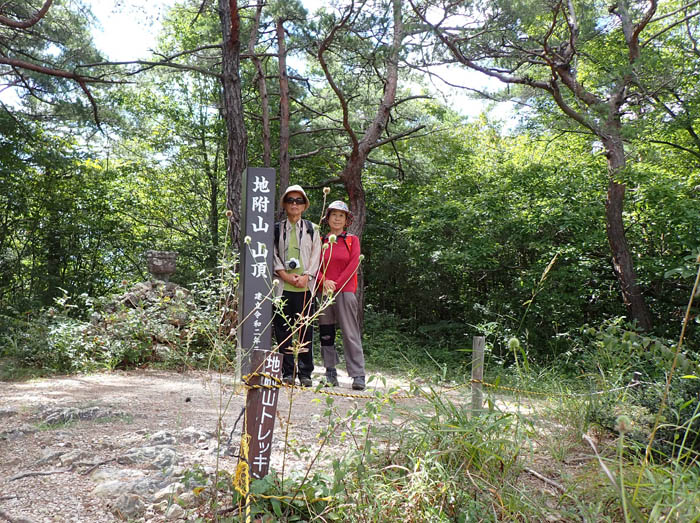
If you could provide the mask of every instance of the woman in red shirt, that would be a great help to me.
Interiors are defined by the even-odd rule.
[[[357,272],[360,261],[360,243],[358,237],[347,233],[345,229],[352,223],[353,216],[346,204],[341,201],[334,201],[328,207],[322,222],[328,224],[330,231],[323,239],[321,266],[319,273],[319,286],[325,296],[332,296],[332,303],[326,306],[319,319],[322,357],[326,372],[327,385],[338,386],[337,372],[338,354],[335,346],[336,324],[341,328],[343,339],[343,346],[348,376],[353,379],[352,388],[358,390],[365,390],[365,373],[361,334],[358,321],[358,303],[355,293],[357,289]]]

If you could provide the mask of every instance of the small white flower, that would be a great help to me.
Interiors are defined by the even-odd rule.
[[[329,194],[331,190],[330,187],[324,187],[323,189],[323,193],[324,195],[328,195]]]
[[[273,281],[273,285],[275,285],[275,286],[279,284],[280,280],[279,282],[279,279],[274,279]]]
[[[250,236],[245,236],[244,241],[245,244],[248,245],[251,243],[252,239]]]
[[[359,261],[363,261],[365,257],[364,254],[360,254],[359,259]]]
[[[322,247],[322,250],[327,250],[329,248],[329,244],[328,243],[324,243]]]
[[[336,242],[337,238],[335,234],[331,234],[328,238],[330,243],[332,244]]]

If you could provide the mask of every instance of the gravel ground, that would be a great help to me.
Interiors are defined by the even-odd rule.
[[[201,372],[180,373],[148,370],[50,378],[20,382],[0,382],[0,519],[12,522],[105,522],[120,521],[116,515],[113,500],[95,495],[96,480],[128,474],[146,474],[148,466],[121,466],[115,461],[102,464],[86,474],[91,464],[115,460],[127,450],[157,434],[182,434],[188,430],[215,434],[219,418],[226,435],[230,432],[244,402],[244,394],[235,390],[233,376]],[[289,440],[312,447],[317,443],[325,401],[313,401],[321,396],[311,391],[293,392]],[[173,448],[177,451],[179,471],[196,464],[212,472],[217,465],[222,469],[232,471],[236,463],[235,458],[221,455],[211,444],[176,441]],[[281,470],[283,441],[291,391],[285,390],[280,396],[271,467]],[[82,412],[99,412],[99,418],[47,425],[45,416],[58,408],[75,408]],[[314,452],[298,456],[287,452],[286,470],[304,469]],[[355,398],[335,397],[334,405],[342,412],[363,401]],[[153,509],[136,519],[142,521],[163,521],[167,519],[162,510]],[[350,393],[350,379],[341,375],[341,387],[335,391]],[[341,453],[346,450],[342,444],[334,442],[323,451]],[[51,473],[47,475],[18,476],[37,472]],[[315,465],[323,466],[323,459]],[[393,380],[388,386],[398,385]]]

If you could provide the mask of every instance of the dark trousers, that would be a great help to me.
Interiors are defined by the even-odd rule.
[[[313,315],[313,301],[310,291],[302,292],[284,291],[282,295],[283,306],[282,315],[278,309],[273,319],[276,340],[281,354],[283,354],[283,364],[282,369],[284,378],[294,376],[294,356],[291,348],[298,339],[303,351],[298,353],[298,376],[304,378],[310,378],[314,368],[312,347],[313,335],[313,325],[304,325],[302,321],[307,320]]]

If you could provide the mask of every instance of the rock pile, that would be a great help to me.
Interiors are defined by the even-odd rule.
[[[128,344],[132,340],[139,346],[140,354],[138,361],[166,361],[171,357],[173,352],[186,337],[186,329],[192,322],[197,312],[197,307],[189,290],[174,283],[155,280],[136,284],[123,294],[118,296],[91,317],[91,323],[96,335],[105,336],[112,339],[121,340]],[[147,355],[143,354],[144,349],[151,353]]]
[[[200,494],[215,482],[216,469],[212,466],[200,466],[199,463],[211,463],[217,454],[223,456],[224,452],[214,433],[201,430],[191,426],[177,431],[163,430],[150,434],[144,429],[120,435],[118,440],[105,441],[98,445],[86,445],[75,441],[68,432],[55,431],[52,445],[25,470],[9,478],[10,483],[31,477],[58,474],[70,474],[89,477],[93,485],[89,496],[96,499],[119,519],[147,521],[183,519],[199,505],[207,501]],[[37,427],[111,419],[125,414],[120,411],[107,407],[66,407],[53,406],[39,408],[32,425],[24,425],[27,429],[0,432],[0,440],[15,440],[37,432]],[[13,418],[18,412],[3,409],[0,416]]]

